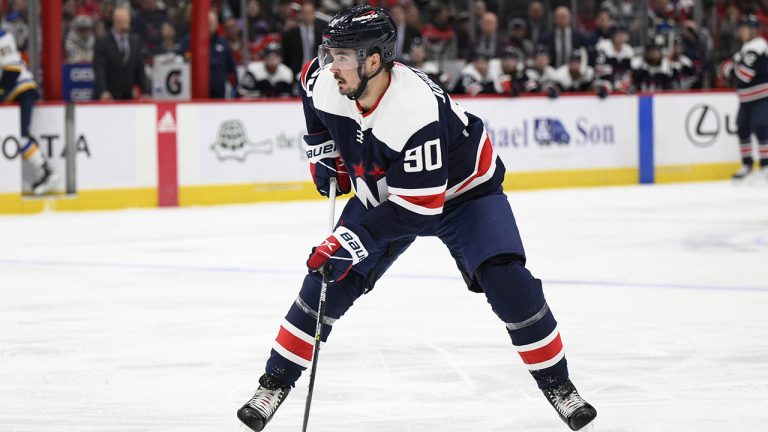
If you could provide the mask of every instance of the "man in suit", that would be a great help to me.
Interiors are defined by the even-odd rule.
[[[110,32],[96,41],[94,49],[94,69],[95,79],[93,96],[95,100],[109,101],[114,100],[129,100],[133,98],[133,86],[138,84],[143,94],[149,94],[150,88],[144,69],[142,48],[140,40],[129,32],[131,19],[130,12],[125,8],[116,8],[113,14],[113,25]]]
[[[420,29],[409,25],[406,21],[406,15],[403,6],[399,4],[395,4],[388,10],[395,23],[396,29],[396,57],[399,61],[410,52],[412,43],[417,39],[420,39],[421,35]]]
[[[554,12],[554,22],[555,26],[554,30],[543,37],[542,42],[548,47],[553,66],[556,68],[568,63],[573,53],[586,45],[586,36],[572,27],[572,17],[569,8],[565,6],[558,6]]]
[[[498,18],[496,14],[492,12],[485,12],[480,19],[480,31],[473,49],[474,54],[482,54],[492,59],[500,57],[502,52],[506,45],[506,41],[498,34]]]
[[[317,56],[317,48],[322,42],[322,32],[325,28],[325,24],[315,19],[315,5],[310,1],[306,1],[302,4],[298,19],[298,25],[282,34],[284,58],[284,63],[292,70],[295,75],[299,73],[303,65],[310,60]]]

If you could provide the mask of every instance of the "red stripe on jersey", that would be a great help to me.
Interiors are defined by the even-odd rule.
[[[519,353],[524,363],[530,365],[545,362],[554,358],[563,350],[563,346],[559,332],[556,337],[548,344],[542,347],[530,351],[520,352]]]
[[[300,76],[300,81],[302,86],[306,91],[306,82],[307,74],[311,64],[316,60],[314,58],[303,65]]]
[[[305,360],[311,361],[313,356],[313,345],[296,336],[282,326],[281,326],[277,337],[276,342],[288,351]]]
[[[735,72],[739,75],[746,77],[746,80],[750,80],[754,77],[755,73],[755,72],[741,65],[738,65],[735,70]]]
[[[445,192],[441,192],[443,193],[433,195],[421,196],[405,196],[397,195],[401,198],[415,205],[426,208],[435,209],[443,207],[445,200]]]
[[[477,173],[468,179],[464,181],[462,185],[455,191],[458,193],[467,186],[475,179],[487,173],[491,166],[493,162],[493,150],[490,138],[486,137],[486,139],[481,150],[481,154],[478,163],[478,168]]]
[[[762,88],[752,91],[740,92],[738,96],[742,98],[746,97],[750,97],[762,94],[768,94],[768,88]]]

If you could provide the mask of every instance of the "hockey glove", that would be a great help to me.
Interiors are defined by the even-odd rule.
[[[362,227],[354,226],[355,232],[347,226],[339,226],[333,233],[318,246],[312,249],[312,253],[307,262],[308,268],[313,271],[317,271],[324,267],[328,275],[328,283],[340,281],[347,275],[353,266],[366,258],[369,254],[365,244],[371,244],[372,240],[366,230]]]
[[[319,193],[324,196],[329,196],[329,186],[331,177],[337,177],[337,190],[338,194],[344,194],[350,192],[351,188],[351,183],[350,178],[339,155],[339,153],[328,131],[317,133],[304,136],[306,154],[310,162],[310,170],[316,187]]]

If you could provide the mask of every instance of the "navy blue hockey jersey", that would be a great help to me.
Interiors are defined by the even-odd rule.
[[[320,68],[316,59],[304,67],[301,76],[302,96],[308,133],[307,142],[333,141],[350,175],[356,198],[369,209],[360,222],[378,244],[373,247],[381,246],[393,240],[417,234],[443,212],[444,208],[478,196],[500,191],[505,170],[488,137],[482,122],[478,117],[466,112],[422,72],[397,63],[391,72],[389,86],[371,111],[363,113],[358,103],[339,94],[337,84],[328,66]]]
[[[734,66],[733,73],[737,80],[737,92],[742,102],[751,102],[761,99],[768,98],[768,43],[762,37],[758,37],[744,44],[741,48],[733,57]]]

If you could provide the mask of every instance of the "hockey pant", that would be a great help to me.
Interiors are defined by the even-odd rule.
[[[525,255],[512,212],[505,194],[486,195],[445,210],[431,228],[419,234],[439,237],[451,252],[470,289],[483,292],[492,309],[505,325],[515,349],[541,389],[562,384],[568,377],[567,365],[557,323],[544,297],[541,281],[533,277],[525,267]],[[291,306],[280,327],[266,366],[266,372],[275,376],[285,385],[294,385],[303,371],[311,365],[320,289],[322,277],[317,273],[309,273],[305,278],[298,296]],[[355,267],[346,278],[339,282],[328,286],[326,311],[321,340],[325,343],[336,321],[341,318],[359,297],[373,288],[374,284],[416,238],[412,237],[392,243],[385,250],[375,252]],[[357,199],[350,199],[340,219],[349,220],[366,210]]]
[[[768,166],[768,97],[754,101],[741,103],[739,109],[737,117],[737,125],[740,144],[740,151],[743,164],[751,167],[754,161],[753,157],[751,139],[753,132],[758,140],[758,147],[760,166],[764,167]]]

